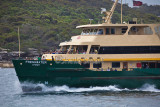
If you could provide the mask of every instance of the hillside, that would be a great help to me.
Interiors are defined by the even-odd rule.
[[[18,26],[20,27],[21,45],[22,50],[26,52],[29,47],[34,48],[48,50],[52,49],[53,51],[57,47],[60,42],[64,41],[69,40],[71,36],[79,34],[80,32],[79,30],[74,28],[78,25],[88,24],[90,19],[94,19],[92,23],[97,23],[101,21],[102,16],[100,13],[102,7],[108,10],[112,7],[113,1],[109,0],[1,0],[0,3],[0,47],[4,48],[8,48],[12,50],[18,50],[17,30]],[[133,18],[142,19],[144,23],[160,23],[160,18],[157,17],[158,12],[159,14],[160,9],[155,10],[153,13],[146,9],[150,6],[145,5],[142,12],[141,6],[140,8],[131,8],[124,4],[123,9],[123,21],[127,22]],[[120,23],[120,4],[118,4],[112,20],[113,23]],[[155,8],[154,6],[151,8]]]

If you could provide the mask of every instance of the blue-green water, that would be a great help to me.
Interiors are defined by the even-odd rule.
[[[35,86],[37,85],[42,87],[42,91],[38,92],[28,92],[26,93],[22,92],[18,79],[14,70],[14,69],[10,68],[8,69],[4,69],[0,68],[0,107],[160,107],[160,90],[156,89],[153,85],[144,85],[142,88],[138,89],[131,90],[127,89],[120,89],[115,86],[98,87],[82,88],[70,88],[66,86],[56,87],[58,86],[52,87],[46,87],[45,85],[41,84],[25,84]]]

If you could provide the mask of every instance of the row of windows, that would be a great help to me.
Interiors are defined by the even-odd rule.
[[[103,33],[103,29],[84,29],[81,34],[82,35],[102,35]]]
[[[83,35],[104,35],[102,34],[106,35],[104,34],[109,35],[121,35],[125,34],[128,29],[128,27],[126,26],[122,26],[124,27],[109,27],[102,29],[104,28],[96,29],[97,28],[93,29],[83,29],[82,33],[80,34]],[[146,26],[132,26],[129,31],[128,34],[131,35],[152,35],[153,33],[152,29],[150,28],[152,27]],[[156,27],[155,28],[156,33],[160,32],[160,26],[158,26]]]
[[[160,68],[160,63],[148,62],[143,62],[141,63],[137,63],[137,68],[138,66],[138,64],[140,64],[140,67],[145,68]],[[112,62],[112,68],[120,68],[120,62]],[[98,63],[93,63],[93,68],[102,68],[102,63],[100,62]],[[82,63],[81,65],[86,68],[90,68],[90,63],[88,62],[86,63]]]
[[[160,46],[118,46],[120,47],[114,46],[116,47],[100,47],[98,54],[139,54],[154,53],[160,53]]]
[[[100,62],[96,62],[98,63],[93,63],[93,68],[102,68],[102,63]],[[112,68],[120,68],[120,62],[112,62]],[[80,64],[82,65],[82,66],[86,68],[90,68],[90,63],[88,62],[84,62]]]

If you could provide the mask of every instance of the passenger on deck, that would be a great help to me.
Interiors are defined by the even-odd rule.
[[[100,71],[100,69],[98,67],[96,71]]]
[[[101,68],[101,71],[103,71],[103,68]]]
[[[99,52],[96,50],[94,50],[94,54],[97,54]]]
[[[55,54],[58,54],[57,50],[56,52],[55,50]]]
[[[112,67],[110,70],[111,71],[113,71]]]
[[[79,50],[78,51],[77,49],[76,54],[79,54]]]
[[[54,61],[54,57],[52,55],[52,61]]]
[[[108,67],[107,71],[110,71],[110,68]]]
[[[147,70],[149,67],[149,65],[147,63],[146,66]]]

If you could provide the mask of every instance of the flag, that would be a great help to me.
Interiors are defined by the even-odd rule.
[[[141,6],[143,3],[140,1],[133,1],[133,6]]]

